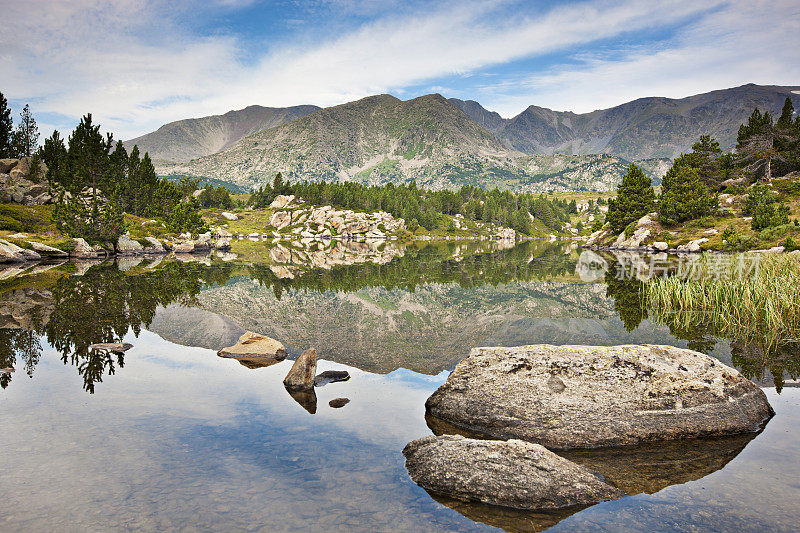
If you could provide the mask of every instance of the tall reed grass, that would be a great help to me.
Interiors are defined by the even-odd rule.
[[[687,280],[676,278],[656,278],[643,286],[644,301],[658,322],[668,322],[688,328],[699,323],[706,324],[710,329],[709,333],[737,340],[755,339],[767,346],[774,346],[781,342],[800,339],[800,256],[786,254],[764,254],[757,258],[757,267],[752,272],[744,273],[736,266],[738,261],[729,261],[727,271],[720,271],[718,258],[707,254],[698,261],[699,275]]]

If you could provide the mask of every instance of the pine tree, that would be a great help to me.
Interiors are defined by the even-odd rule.
[[[99,130],[101,126],[92,124],[92,114],[86,114],[69,138],[67,151],[68,155],[70,174],[66,185],[69,190],[79,192],[85,188],[90,186],[96,193],[101,185],[111,185],[108,179],[110,162],[109,157],[109,152],[112,142],[110,135],[105,139]]]
[[[781,158],[775,147],[775,139],[778,133],[773,123],[772,118],[769,112],[762,114],[756,107],[745,125],[741,125],[737,137],[736,151],[739,156],[739,161],[747,171],[762,176],[766,182],[770,182],[772,178],[772,159]]]
[[[711,213],[718,207],[717,195],[710,192],[702,178],[699,170],[687,165],[674,165],[666,174],[662,182],[662,194],[659,200],[659,217],[661,222],[666,225],[672,225],[677,223],[702,217]]]
[[[48,168],[45,176],[51,187],[62,186],[68,181],[68,170],[67,149],[58,131],[54,130],[53,134],[45,140],[42,152],[42,158]]]
[[[651,178],[647,177],[637,165],[631,164],[617,190],[617,197],[609,202],[609,208],[607,218],[614,233],[621,233],[629,225],[649,213],[655,210],[655,196],[652,184]]]
[[[13,157],[12,137],[13,135],[13,121],[11,116],[11,112],[6,99],[2,92],[0,92],[0,159]]]
[[[13,134],[12,141],[13,149],[17,157],[28,157],[32,156],[38,145],[39,134],[37,125],[28,105],[26,104],[20,114],[20,122]]]

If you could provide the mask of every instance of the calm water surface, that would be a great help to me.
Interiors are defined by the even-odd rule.
[[[574,531],[797,530],[795,512],[800,496],[800,388],[794,388],[798,357],[791,347],[757,357],[739,343],[654,320],[635,303],[636,285],[609,275],[585,284],[576,273],[578,253],[554,246],[526,245],[509,250],[414,249],[384,265],[361,264],[326,270],[300,270],[291,278],[277,276],[272,265],[160,262],[58,266],[43,272],[8,272],[0,282],[0,368],[15,368],[0,374],[0,423],[4,465],[0,474],[0,531],[216,530],[235,531],[307,530],[420,531],[493,529]],[[644,342],[697,347],[740,369],[763,385],[776,414],[760,434],[600,452],[575,453],[569,458],[591,466],[633,496],[584,509],[555,514],[534,514],[450,501],[427,493],[408,479],[401,451],[406,442],[433,432],[425,421],[424,402],[472,346],[544,343],[609,344]],[[219,358],[215,350],[232,343],[248,328],[275,337],[285,343],[292,358],[311,345],[320,353],[319,370],[345,369],[352,379],[315,388],[315,395],[291,397],[281,385],[291,360],[265,367]],[[89,343],[122,339],[135,346],[121,357],[89,355]],[[351,399],[342,409],[328,406],[333,398]]]

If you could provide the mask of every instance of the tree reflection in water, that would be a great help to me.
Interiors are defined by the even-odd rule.
[[[225,282],[230,276],[231,267],[225,265],[211,269],[197,263],[169,262],[152,271],[146,271],[133,275],[120,271],[112,261],[91,267],[81,276],[61,276],[49,290],[53,309],[45,319],[31,322],[30,329],[0,329],[0,368],[13,367],[18,360],[24,361],[26,372],[31,376],[42,351],[37,337],[44,336],[49,344],[61,354],[63,363],[74,365],[83,378],[85,391],[92,393],[105,374],[111,375],[125,363],[123,355],[89,350],[89,346],[96,343],[119,341],[131,330],[137,338],[143,328],[150,324],[158,307],[177,302],[189,305],[203,287]],[[11,379],[11,373],[3,373],[0,377],[0,386],[7,387]]]

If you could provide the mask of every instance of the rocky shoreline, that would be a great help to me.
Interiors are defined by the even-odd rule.
[[[637,221],[633,232],[630,236],[623,232],[616,236],[613,242],[608,242],[614,236],[608,223],[599,230],[591,234],[582,248],[597,251],[629,251],[647,253],[689,254],[707,252],[719,252],[719,250],[709,249],[704,246],[711,240],[707,237],[701,237],[677,246],[671,246],[665,241],[653,241],[653,236],[663,230],[658,221],[658,213],[649,213]],[[767,249],[751,250],[751,252],[770,253],[781,253],[786,250],[782,245]],[[705,232],[709,237],[720,233],[717,229],[712,228]]]

